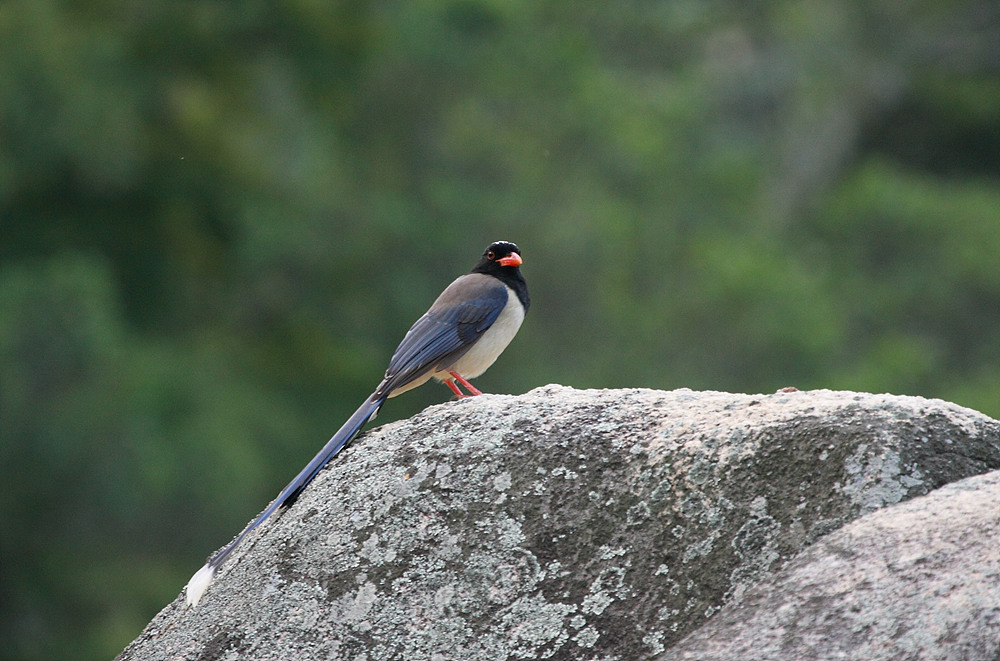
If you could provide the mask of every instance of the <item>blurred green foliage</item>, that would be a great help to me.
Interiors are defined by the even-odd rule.
[[[520,392],[551,381],[581,387],[637,386],[767,392],[788,385],[938,396],[1000,416],[1000,13],[993,1],[554,2],[477,0],[226,2],[219,0],[9,0],[0,4],[0,540],[0,658],[20,661],[110,659],[179,591],[194,570],[272,498],[374,386],[401,335],[450,279],[469,268],[489,240],[512,239],[522,246],[534,306],[517,341],[480,384],[487,391]],[[448,398],[445,388],[426,387],[389,403],[383,421]]]

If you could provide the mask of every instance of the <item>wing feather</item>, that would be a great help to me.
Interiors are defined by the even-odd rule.
[[[386,394],[405,385],[431,371],[446,369],[465,353],[472,345],[497,319],[507,302],[507,286],[494,278],[478,274],[469,274],[458,279],[449,286],[422,317],[409,330],[391,359],[382,384],[377,392]]]

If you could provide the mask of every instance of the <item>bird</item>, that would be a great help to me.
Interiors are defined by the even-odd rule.
[[[518,245],[507,241],[498,241],[490,244],[470,272],[459,277],[446,287],[426,312],[410,328],[393,354],[381,383],[315,456],[259,515],[229,544],[210,557],[204,566],[195,573],[184,588],[188,606],[196,606],[211,583],[216,572],[246,537],[279,509],[289,507],[329,461],[348,445],[388,399],[419,386],[434,378],[449,387],[459,399],[483,393],[468,381],[484,373],[506,348],[520,328],[530,303],[526,282],[519,268],[523,262]]]

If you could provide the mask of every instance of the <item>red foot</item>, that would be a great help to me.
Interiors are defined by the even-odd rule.
[[[458,382],[468,390],[470,394],[474,396],[483,394],[482,392],[475,387],[467,380],[459,374],[455,372],[449,372]]]
[[[445,385],[446,385],[454,392],[458,399],[461,399],[469,396],[462,392],[457,386],[453,380],[449,379],[444,381]]]

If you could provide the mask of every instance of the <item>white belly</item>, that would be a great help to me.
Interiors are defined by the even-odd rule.
[[[454,371],[467,379],[475,378],[485,372],[495,361],[516,335],[525,315],[524,309],[514,292],[508,288],[508,302],[494,323],[454,365],[441,372],[434,374],[436,378],[449,379],[448,371]]]
[[[453,370],[467,379],[475,378],[487,370],[509,344],[519,329],[525,315],[524,308],[514,292],[508,288],[508,301],[495,322],[457,362],[440,371],[426,374],[392,391],[388,397],[393,397],[422,385],[432,378],[444,381],[452,378],[448,372]]]

